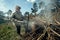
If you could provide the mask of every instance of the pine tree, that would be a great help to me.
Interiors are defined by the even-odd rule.
[[[34,12],[35,14],[36,15],[37,10],[38,12],[38,7],[36,1],[33,5],[33,8],[31,8],[33,14]]]

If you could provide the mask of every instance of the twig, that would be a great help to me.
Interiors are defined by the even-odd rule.
[[[55,18],[55,22],[59,25],[60,25],[60,21],[59,23]]]
[[[52,29],[50,27],[50,29],[52,32],[60,37],[60,34],[59,34]]]

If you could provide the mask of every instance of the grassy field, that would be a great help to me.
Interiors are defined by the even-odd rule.
[[[19,37],[16,31],[16,29],[11,23],[7,24],[8,23],[2,23],[4,24],[0,24],[0,40],[19,40]]]

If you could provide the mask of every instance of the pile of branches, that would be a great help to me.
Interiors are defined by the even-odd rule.
[[[55,19],[56,24],[50,24],[43,22],[45,21],[40,21],[40,24],[38,21],[35,25],[35,28],[36,26],[35,30],[28,33],[23,36],[23,40],[59,40],[60,38],[60,23],[56,20]]]

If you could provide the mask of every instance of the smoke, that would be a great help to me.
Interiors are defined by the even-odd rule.
[[[43,0],[39,1],[42,2],[46,3],[42,6],[44,7],[39,8],[43,10],[44,10],[43,16],[44,14],[44,18],[48,23],[52,23],[53,19],[52,18],[52,14],[51,9],[55,7],[53,5],[51,5],[55,2],[51,0]],[[43,9],[43,8],[44,8],[45,9]]]

